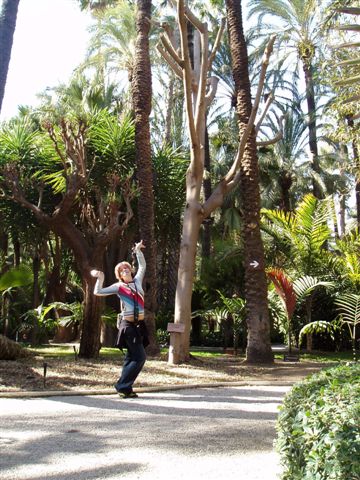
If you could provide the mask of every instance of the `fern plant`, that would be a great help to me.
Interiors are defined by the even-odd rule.
[[[350,337],[351,337],[353,354],[354,361],[358,360],[357,359],[356,344],[356,340],[357,328],[360,324],[360,294],[350,293],[339,296],[335,301],[335,303],[338,307],[340,321],[342,325],[347,325],[349,329]]]
[[[306,313],[306,324],[300,332],[299,339],[299,347],[301,344],[302,339],[305,334],[310,336],[314,333],[319,333],[325,331],[332,332],[335,328],[333,324],[323,321],[312,322],[311,317],[312,303],[315,292],[318,287],[324,287],[331,290],[334,286],[334,282],[322,281],[315,277],[309,276],[304,276],[299,278],[293,282],[285,273],[283,270],[274,268],[267,271],[268,276],[274,285],[276,291],[280,298],[287,317],[288,348],[290,354],[292,349],[292,317],[295,310],[296,304],[300,304],[305,301]]]

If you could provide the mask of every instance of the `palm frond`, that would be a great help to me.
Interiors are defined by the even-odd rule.
[[[350,294],[345,294],[340,296],[335,300],[335,304],[338,306],[338,310],[341,316],[341,321],[348,324],[353,326],[360,324],[360,294],[348,293]]]
[[[315,277],[311,276],[304,276],[294,281],[294,289],[297,296],[299,302],[300,302],[307,297],[313,293],[316,288],[322,286],[328,289],[331,289],[335,287],[334,282],[322,281]]]
[[[331,338],[334,338],[335,331],[339,328],[337,322],[329,322],[322,320],[311,322],[307,324],[300,330],[299,335],[299,345],[300,347],[304,336],[310,334],[314,334],[322,333],[326,332],[330,334]]]
[[[274,268],[267,271],[267,275],[273,283],[276,291],[281,299],[287,312],[288,318],[291,319],[295,309],[297,299],[293,284],[289,277],[285,273],[283,270],[278,269]]]
[[[15,267],[4,273],[0,278],[0,292],[12,288],[25,286],[31,284],[33,280],[33,274],[31,268],[26,265],[22,264],[17,267]]]

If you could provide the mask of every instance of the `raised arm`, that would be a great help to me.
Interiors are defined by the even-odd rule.
[[[94,292],[93,293],[97,296],[105,296],[115,294],[117,294],[119,286],[116,282],[112,285],[104,288],[102,287],[104,279],[104,275],[103,272],[96,270],[91,270],[91,275],[96,278],[97,278],[94,288]]]
[[[140,242],[135,244],[134,251],[136,255],[138,264],[138,269],[135,277],[141,284],[142,282],[145,274],[146,268],[146,263],[145,258],[141,250],[143,248],[145,248],[142,241]]]

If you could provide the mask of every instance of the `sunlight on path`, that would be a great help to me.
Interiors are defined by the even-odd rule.
[[[257,387],[210,388],[156,393],[145,393],[137,400],[120,400],[116,396],[58,397],[27,399],[0,399],[0,464],[2,480],[62,480],[75,478],[79,480],[104,479],[108,480],[125,479],[179,480],[184,479],[217,480],[223,478],[254,480],[276,480],[279,471],[276,454],[271,450],[275,433],[274,426],[279,405],[288,387]]]

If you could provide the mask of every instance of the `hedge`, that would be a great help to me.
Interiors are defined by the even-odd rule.
[[[281,408],[276,427],[277,435],[275,442],[276,449],[280,455],[280,459],[283,469],[282,480],[360,480],[360,364],[354,363],[328,369],[314,375],[295,385],[287,395]]]

